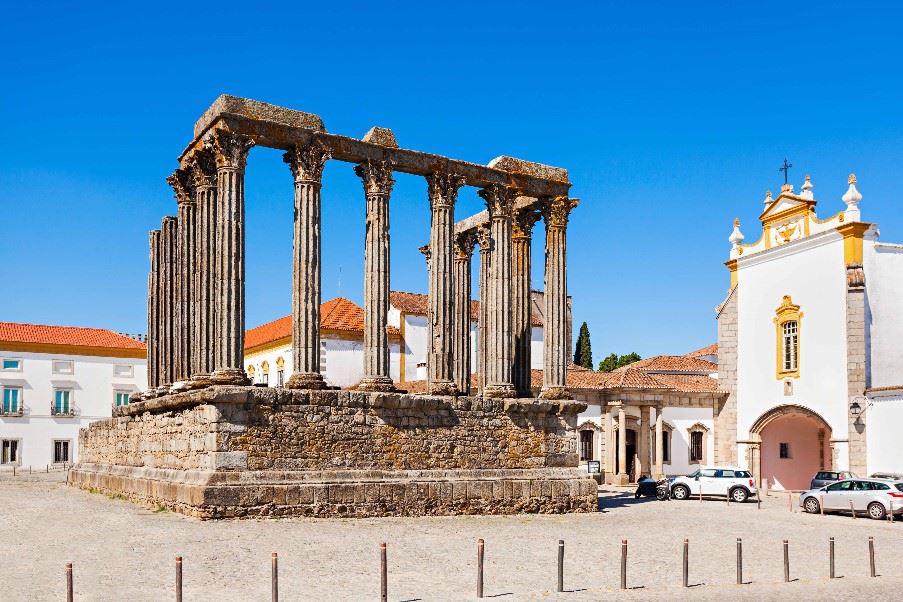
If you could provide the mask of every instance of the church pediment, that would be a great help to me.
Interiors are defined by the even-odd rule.
[[[815,201],[807,199],[785,192],[768,205],[759,218],[764,225],[794,217],[814,210],[815,205]]]

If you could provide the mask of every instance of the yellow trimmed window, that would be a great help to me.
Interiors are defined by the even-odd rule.
[[[800,359],[800,328],[803,315],[798,305],[793,304],[790,295],[784,295],[781,305],[777,308],[774,320],[776,328],[776,379],[791,378],[798,378],[800,373],[799,363]]]

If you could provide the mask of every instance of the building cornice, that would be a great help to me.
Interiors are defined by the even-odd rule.
[[[105,357],[146,359],[147,354],[146,349],[136,348],[116,348],[81,345],[70,345],[42,343],[0,341],[0,352],[20,352],[35,353],[59,356],[64,355]]]

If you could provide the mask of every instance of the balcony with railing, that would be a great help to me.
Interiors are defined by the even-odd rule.
[[[12,404],[7,404],[3,403],[0,407],[0,417],[22,417],[24,414],[24,405],[20,403]]]
[[[70,403],[66,404],[60,404],[56,402],[51,402],[50,409],[51,416],[60,417],[72,417],[76,416],[76,411],[74,405]]]

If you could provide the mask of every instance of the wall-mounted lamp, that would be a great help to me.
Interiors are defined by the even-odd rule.
[[[866,412],[869,407],[873,404],[873,401],[864,396],[857,396],[852,399],[849,407],[850,413],[853,417],[857,418]]]

